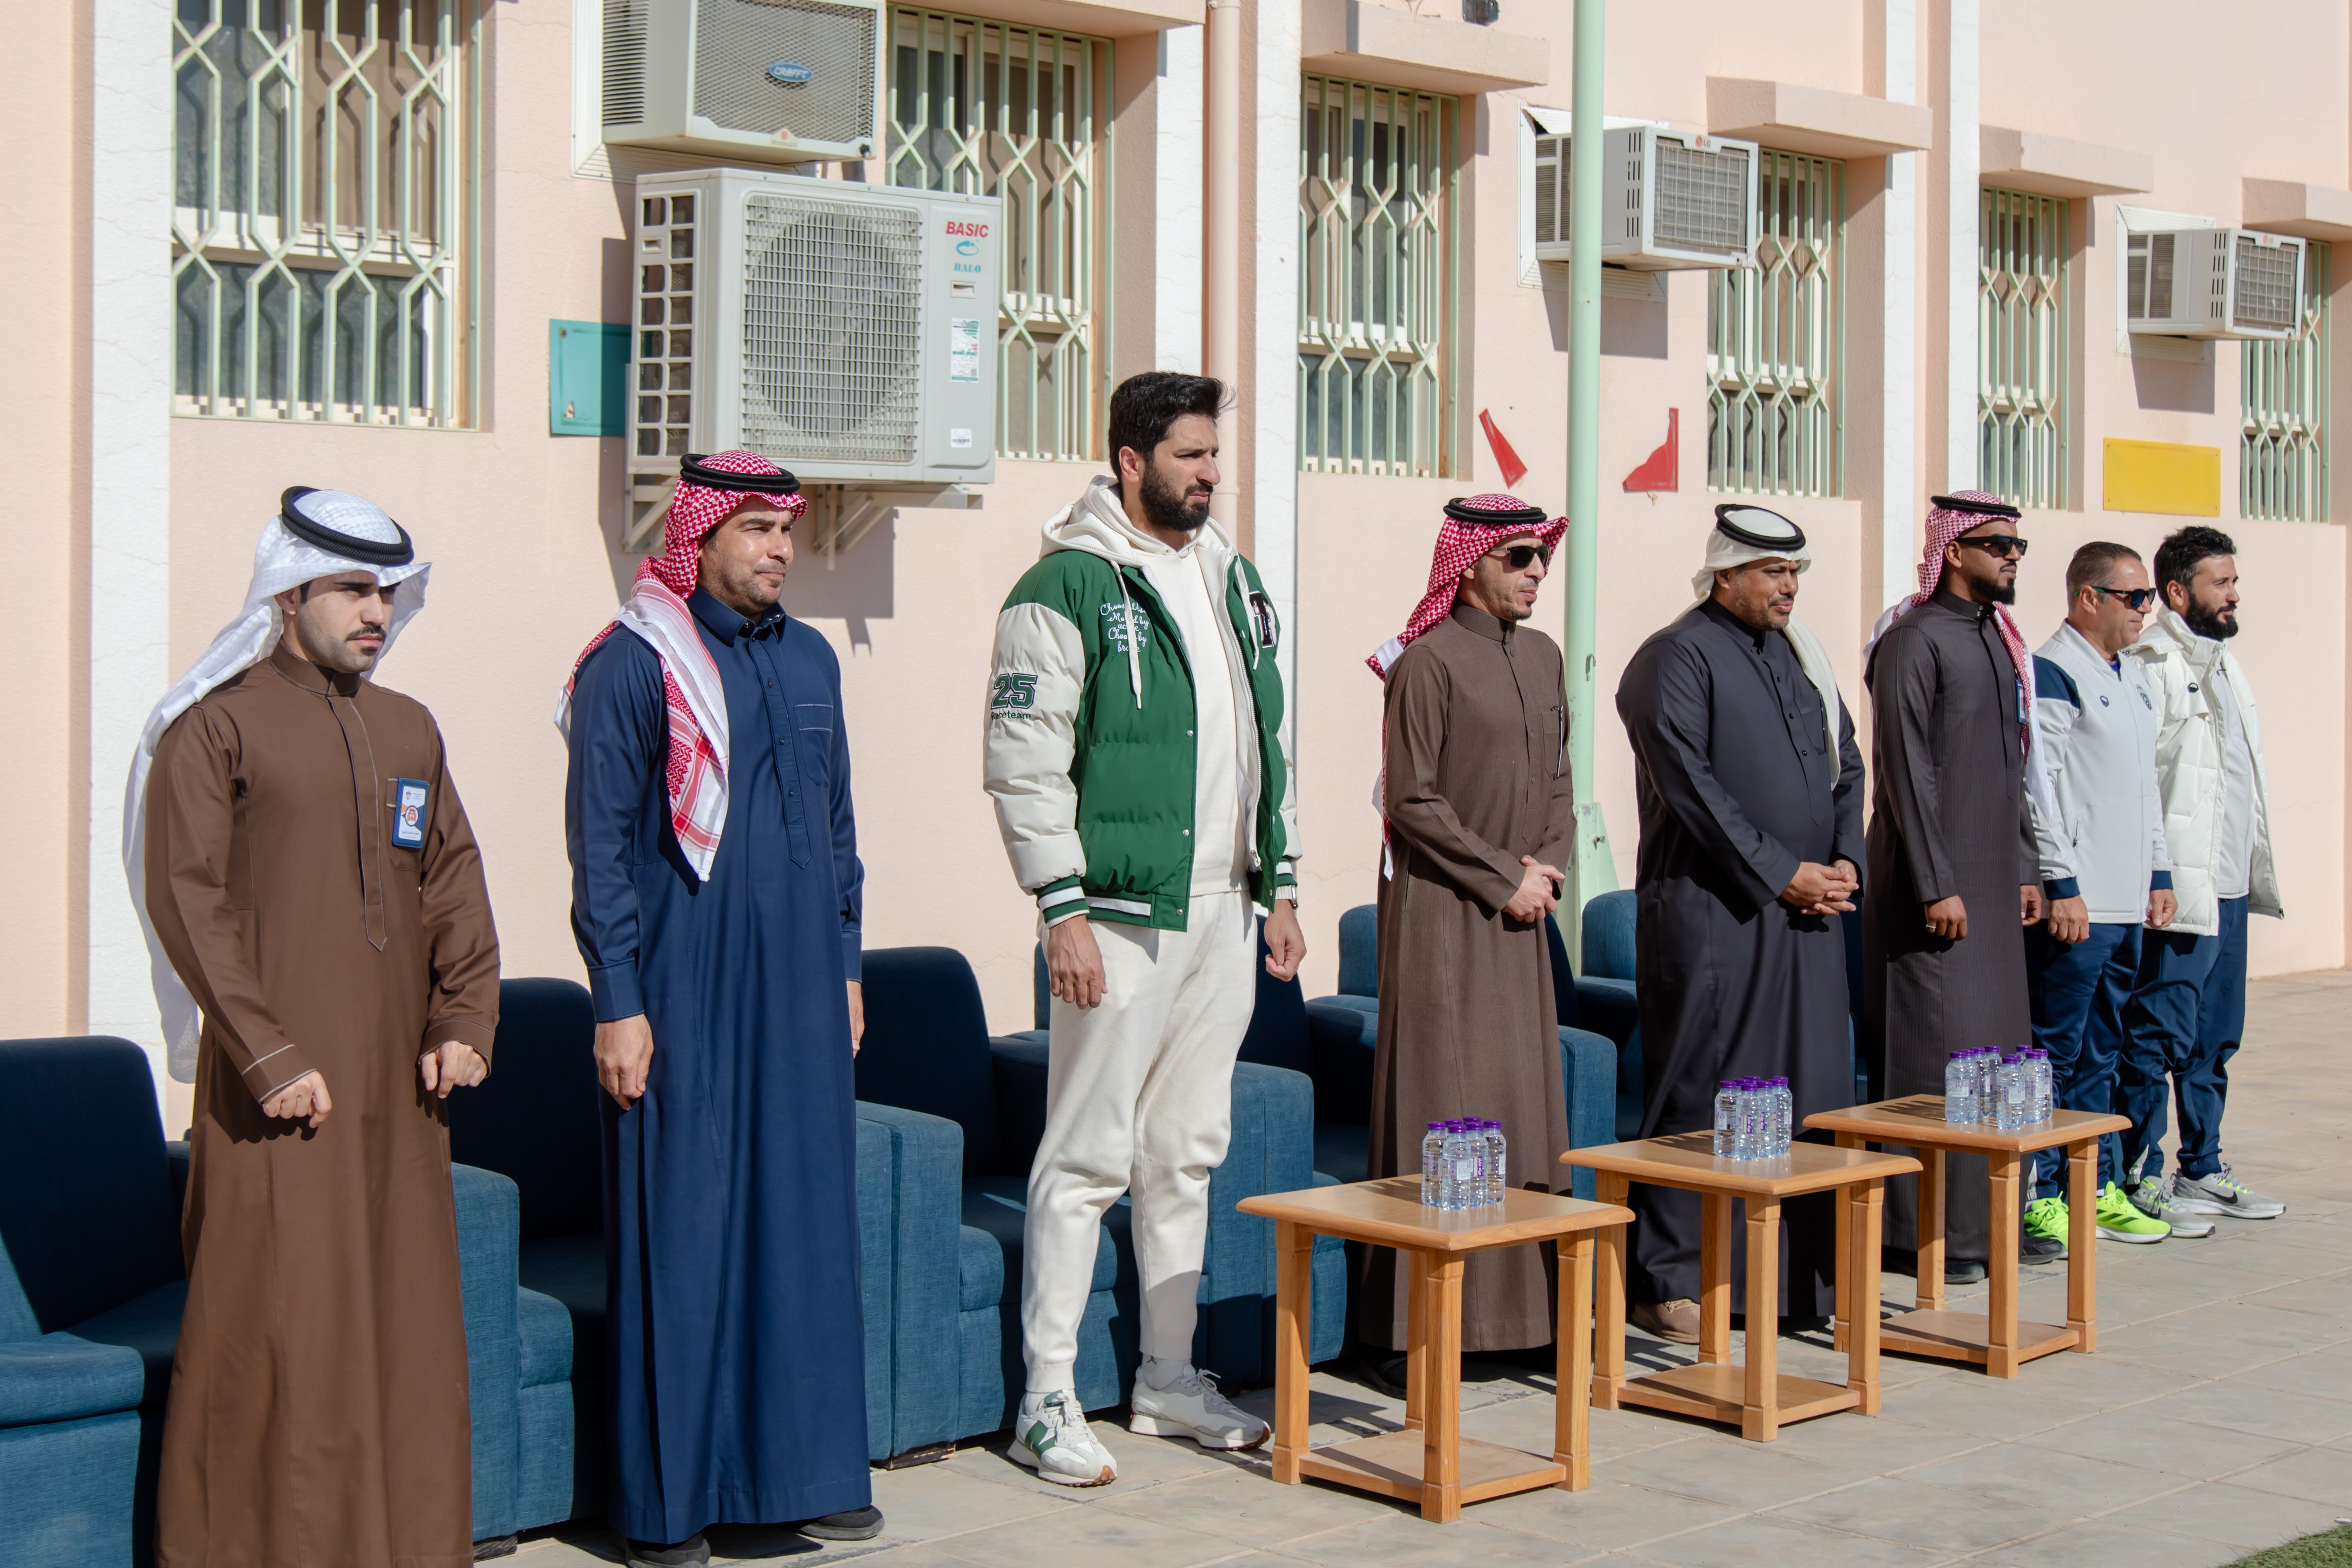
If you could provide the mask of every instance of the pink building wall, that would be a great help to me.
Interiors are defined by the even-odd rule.
[[[288,483],[329,484],[370,494],[409,526],[435,564],[430,608],[404,639],[384,678],[433,707],[484,848],[509,974],[576,974],[562,830],[562,747],[548,718],[571,660],[611,612],[635,563],[617,552],[619,444],[545,433],[547,320],[624,319],[626,194],[572,173],[572,0],[503,0],[488,6],[485,356],[480,429],[430,433],[176,418],[170,424],[169,664],[184,668],[238,603],[257,531]],[[1530,467],[1518,493],[1555,508],[1564,494],[1566,298],[1519,280],[1519,106],[1569,107],[1571,6],[1564,0],[1511,0],[1500,26],[1549,39],[1550,85],[1465,98],[1459,210],[1464,282],[1456,476],[1428,480],[1302,475],[1297,486],[1297,725],[1309,995],[1333,988],[1338,914],[1374,896],[1380,689],[1361,659],[1400,626],[1422,590],[1441,501],[1500,484],[1474,416],[1488,409]],[[1036,550],[1038,523],[1076,492],[1094,466],[1001,462],[977,511],[901,510],[836,563],[796,566],[786,601],[841,652],[867,884],[867,944],[947,943],[972,958],[996,1029],[1028,1024],[1032,906],[1011,882],[978,776],[986,661],[997,604]],[[2222,447],[2222,526],[2239,536],[2248,598],[2239,651],[2261,696],[2290,919],[2254,924],[2254,967],[2268,973],[2341,964],[2346,957],[2347,565],[2341,525],[2242,523],[2235,515],[2238,350],[2221,344],[2209,368],[2115,353],[2112,198],[2073,202],[2076,417],[2069,510],[2034,514],[2019,614],[2037,644],[2057,622],[2065,555],[2084,539],[2116,538],[2148,552],[2177,520],[2101,510],[2098,442],[2108,435]],[[67,242],[0,255],[7,427],[20,433],[11,610],[0,631],[20,673],[0,700],[21,760],[0,786],[0,871],[16,895],[0,904],[0,1035],[67,1032],[89,1019],[82,912],[92,880],[120,874],[82,849],[90,799],[120,785],[76,762],[87,717],[89,489],[82,344],[93,332],[87,260]],[[2150,153],[2157,187],[2131,203],[2236,220],[2243,175],[2352,186],[2346,13],[2314,0],[2284,0],[2256,32],[2189,4],[2063,8],[1982,0],[1979,121]],[[1642,637],[1682,610],[1716,497],[1706,490],[1705,278],[1673,273],[1664,304],[1603,300],[1597,784],[1621,885],[1629,885],[1635,841],[1632,763],[1612,710],[1616,675]],[[1914,345],[1913,427],[1898,457],[1918,499],[1947,483],[1948,264],[1941,145],[1918,153],[1913,287],[1885,297],[1887,157],[1848,161],[1845,496],[1771,501],[1807,529],[1816,560],[1799,609],[1827,642],[1859,718],[1862,638],[1884,602],[1885,374],[1890,323]],[[1753,7],[1695,2],[1612,9],[1607,112],[1704,129],[1711,73],[1874,94],[1887,82],[1888,1]],[[1141,370],[1199,301],[1162,292],[1154,257],[1181,243],[1154,210],[1154,180],[1190,150],[1154,142],[1160,97],[1192,84],[1157,76],[1155,37],[1119,40],[1114,366]],[[91,117],[83,34],[96,0],[38,12],[41,58],[82,63],[30,76],[1,110],[24,155],[0,205],[16,233],[86,231]],[[1942,90],[1952,9],[1975,16],[1975,0],[1937,0],[1916,11],[1916,74],[1923,100]],[[1669,407],[1681,411],[1679,491],[1628,495],[1619,481],[1663,439]],[[1260,553],[1287,546],[1282,518],[1244,509]],[[1251,246],[1252,265],[1288,265],[1278,234]],[[1256,458],[1240,426],[1227,435],[1235,470]],[[1565,600],[1555,583],[1538,613],[1555,629]]]

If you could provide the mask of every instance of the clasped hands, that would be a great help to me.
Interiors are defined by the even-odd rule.
[[[1802,861],[1779,897],[1800,912],[1810,915],[1840,914],[1853,910],[1852,896],[1859,889],[1859,871],[1849,859],[1841,858],[1828,865]]]
[[[425,1091],[445,1100],[453,1088],[478,1086],[487,1076],[488,1065],[472,1047],[452,1040],[424,1052],[417,1060],[421,1081]],[[306,1121],[310,1128],[318,1129],[331,1110],[331,1098],[321,1074],[314,1069],[279,1089],[261,1103],[264,1114],[272,1118]]]

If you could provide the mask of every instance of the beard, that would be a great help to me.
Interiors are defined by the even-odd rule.
[[[2191,630],[2198,636],[2215,641],[2226,640],[2233,637],[2239,628],[2234,610],[2226,609],[2211,610],[2193,603],[2182,617]]]
[[[2016,596],[2016,588],[2014,581],[2003,582],[1996,578],[1983,585],[1988,598],[1991,603],[2005,605],[2014,605]]]
[[[1187,532],[1197,531],[1205,522],[1209,515],[1208,506],[1203,502],[1195,507],[1181,489],[1164,479],[1155,468],[1147,467],[1141,476],[1139,495],[1146,514],[1153,524],[1160,528]]]

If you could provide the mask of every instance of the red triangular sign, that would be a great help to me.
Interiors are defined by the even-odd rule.
[[[1505,489],[1511,489],[1526,475],[1527,468],[1486,410],[1481,409],[1478,418],[1498,466]]]
[[[1623,490],[1630,492],[1678,491],[1678,409],[1670,408],[1666,437],[1646,460],[1627,475],[1623,482]]]

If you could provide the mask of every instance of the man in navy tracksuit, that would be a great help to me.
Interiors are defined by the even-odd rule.
[[[2158,708],[2138,662],[2125,656],[2156,600],[2148,571],[2138,553],[2121,544],[2092,542],[2077,551],[2067,567],[2067,619],[2035,655],[2036,727],[2051,781],[2050,798],[2034,800],[2032,814],[2049,916],[2027,934],[2029,992],[2035,1043],[2051,1054],[2057,1106],[2103,1113],[2114,1110],[2126,1010],[2142,955],[2143,926],[2161,931],[2173,920],[2175,902],[2157,767]],[[2119,1181],[2121,1142],[2112,1135],[2101,1141],[2096,1227],[2105,1240],[2160,1242],[2175,1229],[2137,1207]],[[2028,1235],[2063,1247],[2069,1226],[2061,1149],[2033,1155],[2036,1194],[2024,1217]],[[2185,1234],[2210,1234],[2210,1226],[2183,1219]]]

